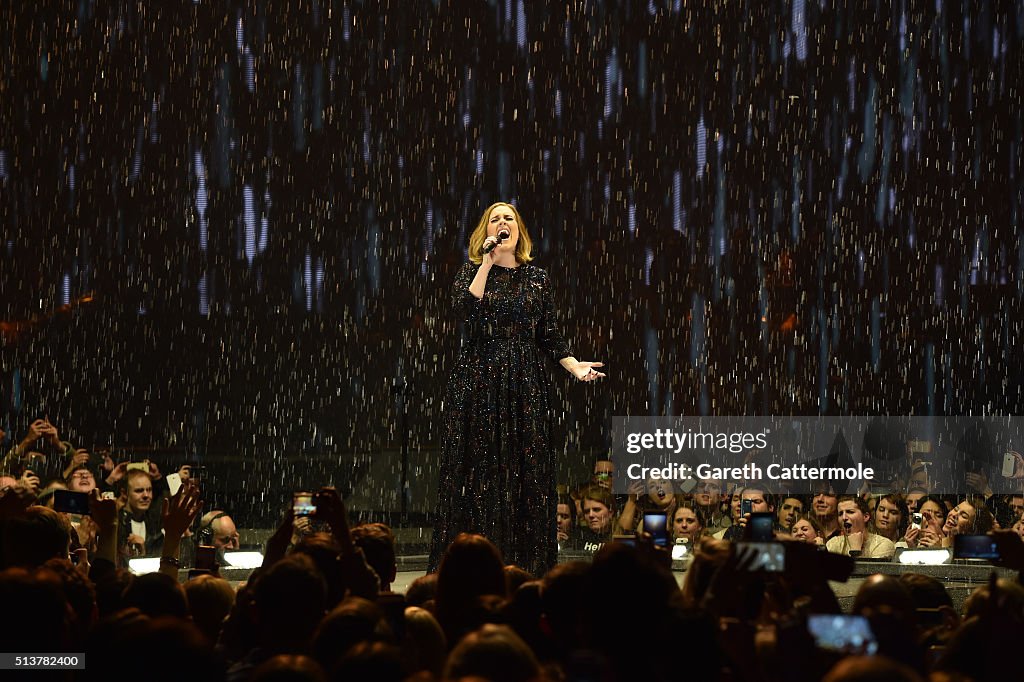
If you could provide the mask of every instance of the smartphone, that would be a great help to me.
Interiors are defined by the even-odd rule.
[[[293,515],[297,517],[313,515],[316,509],[313,493],[308,491],[299,491],[293,493]]]
[[[672,560],[683,560],[690,552],[689,538],[684,537],[676,539],[671,551],[671,556]]]
[[[695,489],[697,484],[697,480],[692,478],[686,478],[680,482],[676,482],[681,492],[685,494],[690,494]]]
[[[140,470],[149,473],[149,467],[148,463],[144,462],[129,462],[126,468],[128,471],[135,470]]]
[[[752,512],[752,500],[746,499],[741,500],[741,515],[745,515]]]
[[[763,571],[773,573],[779,573],[785,571],[785,546],[779,542],[736,542],[735,547],[737,562],[749,572]]]
[[[166,474],[165,478],[168,486],[170,496],[176,496],[182,485],[180,474],[176,473]]]
[[[207,468],[203,465],[191,464],[183,464],[182,469],[187,467],[189,471],[189,475],[191,479],[198,479],[205,474]]]
[[[866,617],[855,615],[833,614],[810,614],[807,621],[808,631],[814,639],[817,647],[822,650],[846,654],[873,655],[878,651],[878,643]]]
[[[643,531],[650,534],[654,545],[660,547],[668,547],[667,513],[652,512],[650,513],[645,513],[643,519]]]
[[[194,569],[215,572],[217,567],[216,562],[217,547],[205,545],[200,545],[196,550]]]
[[[54,491],[54,510],[60,512],[64,512],[72,514],[86,515],[90,514],[89,505],[89,494],[84,492],[78,492],[59,489]]]
[[[771,542],[774,538],[774,528],[775,516],[773,512],[756,512],[752,513],[747,526],[750,540],[754,542]]]
[[[1013,452],[1006,452],[1003,457],[1002,464],[1001,474],[1003,478],[1012,478],[1015,470],[1016,463],[1016,459]]]
[[[112,491],[106,491],[101,493],[101,499],[108,500],[112,500],[116,499],[116,494]]]
[[[907,448],[908,452],[916,454],[924,454],[932,452],[932,442],[927,440],[909,440]]]
[[[953,559],[976,559],[999,560],[1000,556],[995,540],[990,535],[955,535],[954,540],[954,548]]]

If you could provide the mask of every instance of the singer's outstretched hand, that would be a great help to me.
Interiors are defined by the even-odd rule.
[[[598,367],[603,367],[603,362],[589,362],[579,361],[570,370],[578,380],[586,382],[592,381],[607,376],[594,368]]]

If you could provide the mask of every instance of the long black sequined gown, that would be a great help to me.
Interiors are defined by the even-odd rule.
[[[571,355],[568,345],[559,332],[547,272],[527,263],[514,268],[491,266],[483,299],[476,299],[468,290],[479,266],[469,262],[459,270],[451,292],[457,318],[464,321],[464,341],[450,379],[444,403],[439,495],[429,568],[435,570],[447,545],[462,531],[483,534],[499,547],[507,564],[517,564],[539,577],[556,563],[555,488],[555,457],[551,442],[552,409],[549,358],[556,361]]]

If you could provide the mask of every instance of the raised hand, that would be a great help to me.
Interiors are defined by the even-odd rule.
[[[57,430],[55,426],[47,420],[44,422],[45,426],[44,435],[51,444],[58,449],[62,449],[62,444]]]
[[[909,548],[914,548],[916,547],[921,534],[921,528],[909,527],[906,532],[904,538]]]
[[[107,484],[112,486],[126,476],[128,462],[121,462],[112,469],[106,480]]]
[[[98,489],[94,489],[90,494],[89,504],[91,520],[99,527],[101,532],[106,529],[112,528],[116,524],[118,511],[116,502],[113,498],[108,499],[104,499]]]
[[[919,537],[918,544],[922,547],[931,548],[936,547],[940,547],[942,543],[942,537],[932,529],[924,529]]]
[[[646,492],[646,482],[642,480],[634,480],[628,485],[627,492],[632,499],[636,500]]]
[[[30,469],[26,469],[22,475],[18,482],[30,491],[33,496],[38,495],[38,491],[40,486],[40,478]]]
[[[90,454],[88,450],[83,448],[80,448],[75,450],[71,458],[70,465],[73,468],[88,463],[90,458]]]
[[[162,517],[162,524],[166,537],[180,539],[190,527],[201,510],[203,503],[199,496],[198,487],[192,482],[183,484],[177,494],[163,500]]]
[[[340,546],[343,554],[351,552],[352,545],[345,506],[337,490],[327,486],[318,492],[316,498],[316,517],[327,522],[331,527],[333,533]]]

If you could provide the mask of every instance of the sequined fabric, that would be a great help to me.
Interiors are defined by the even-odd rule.
[[[527,264],[515,268],[491,267],[483,299],[476,299],[468,290],[479,266],[468,262],[457,274],[451,295],[457,317],[465,322],[463,344],[450,378],[443,409],[444,416],[438,504],[430,560],[430,570],[436,569],[446,546],[462,531],[483,534],[499,547],[507,564],[516,564],[539,576],[556,562],[555,495],[555,459],[550,440],[552,412],[549,357],[556,362],[572,353],[558,330],[548,275],[543,269]]]

